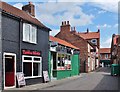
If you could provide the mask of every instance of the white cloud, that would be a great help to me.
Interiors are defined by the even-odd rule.
[[[102,24],[104,25],[98,25],[95,27],[100,28],[111,28],[113,26],[106,24]]]
[[[104,11],[115,12],[113,13],[118,13],[118,0],[111,0],[107,1],[103,0],[98,0],[96,3],[96,0],[92,0],[94,1],[90,4],[104,10]]]
[[[22,9],[23,4],[21,3],[17,3],[13,5],[13,6],[17,8]]]
[[[58,0],[58,2],[85,2],[83,3],[87,2],[91,3],[91,5],[95,6],[102,9],[106,11],[112,12],[116,12],[117,14],[118,10],[118,3],[120,0]]]
[[[118,23],[113,26],[113,27],[118,28]]]
[[[50,31],[50,35],[53,36],[54,36],[61,31],[58,29],[52,29],[52,31]]]
[[[102,14],[107,12],[104,10],[100,10],[102,11],[98,11],[98,14]]]
[[[65,21],[70,21],[71,25],[76,26],[81,26],[88,25],[93,23],[92,20],[94,19],[94,15],[90,14],[89,15],[84,13],[82,10],[83,9],[79,6],[83,3],[70,3],[66,2],[68,3],[42,3],[36,4],[36,12],[40,13],[38,15],[37,13],[37,18],[38,18],[45,23],[48,23],[46,24],[57,26],[61,24],[61,22],[67,20]],[[75,18],[76,15],[80,17],[79,18]]]
[[[101,48],[110,48],[111,47],[112,37],[108,38],[106,41],[102,41],[100,45]]]

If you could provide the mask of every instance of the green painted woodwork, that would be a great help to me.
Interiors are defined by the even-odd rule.
[[[72,65],[71,70],[53,70],[53,77],[57,77],[55,78],[60,79],[73,76],[75,75],[79,75],[80,65],[79,54],[74,54],[76,55],[72,55],[71,60],[71,67]],[[50,64],[51,60],[51,53],[49,53],[49,77],[51,74],[51,62]]]

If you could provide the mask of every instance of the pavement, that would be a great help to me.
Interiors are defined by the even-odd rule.
[[[47,83],[43,83],[31,85],[26,86],[19,88],[15,88],[9,89],[6,91],[11,90],[19,91],[18,90],[20,91],[21,90],[33,91],[31,92],[36,91],[34,92],[41,90],[118,90],[120,88],[118,84],[119,84],[118,82],[118,78],[120,77],[116,76],[111,76],[110,73],[110,67],[103,67],[105,68],[100,68],[95,71],[88,73],[81,73],[80,75],[67,78],[59,80],[55,80]]]
[[[61,85],[69,81],[73,81],[81,77],[81,75],[77,75],[77,76],[70,77],[59,80],[55,80],[45,83],[36,84],[24,86],[20,88],[13,88],[7,89],[4,91],[17,90],[36,90],[43,89],[56,86],[59,85]]]

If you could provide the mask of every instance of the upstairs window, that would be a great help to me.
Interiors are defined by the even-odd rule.
[[[24,23],[23,26],[23,41],[31,43],[35,43],[36,45],[37,41],[37,28],[34,26],[30,24]]]
[[[96,45],[97,45],[97,39],[92,39],[91,42]]]

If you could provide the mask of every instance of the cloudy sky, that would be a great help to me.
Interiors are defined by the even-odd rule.
[[[45,25],[53,30],[50,34],[54,36],[56,34],[59,32],[60,26],[62,21],[70,21],[70,23],[72,27],[75,26],[77,31],[80,32],[85,32],[87,28],[92,32],[96,32],[98,29],[99,27],[101,37],[100,39],[101,47],[110,47],[111,44],[112,34],[117,34],[118,32],[118,0],[80,0],[15,0],[17,1],[11,0],[2,0],[20,9],[23,5],[28,4],[29,1],[32,1],[35,6],[35,8],[36,18],[37,18]]]

